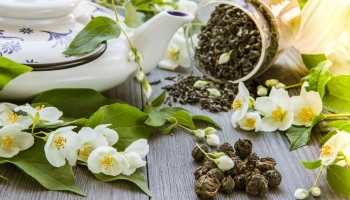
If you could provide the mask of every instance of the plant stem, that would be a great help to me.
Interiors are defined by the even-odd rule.
[[[321,116],[322,114],[325,118],[340,117],[350,117],[350,113],[340,114],[327,114],[321,113]]]
[[[194,131],[182,125],[178,124],[176,125],[188,131],[193,134],[195,134],[192,132]]]
[[[285,89],[289,89],[294,87],[298,87],[301,86],[301,83],[297,83],[299,84],[288,85],[290,86],[285,86]]]
[[[324,165],[322,165],[322,167],[313,185],[309,190],[309,193],[312,189],[312,188],[316,187],[318,181],[323,171],[326,166]]]
[[[121,31],[127,40],[132,51],[136,54],[137,53],[137,49],[135,53],[135,50],[136,48],[133,46],[130,40],[130,39],[124,30],[120,25],[120,21],[118,17],[118,15],[115,4],[114,5],[114,1],[112,1],[113,8],[116,18],[116,22],[118,23],[121,30]],[[136,61],[140,70],[141,72],[142,70],[142,68],[138,60]]]

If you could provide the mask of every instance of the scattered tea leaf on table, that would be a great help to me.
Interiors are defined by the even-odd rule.
[[[166,117],[167,117],[165,112],[155,110],[153,106],[152,105],[148,105],[144,110],[144,113],[148,114],[149,117],[148,118],[145,122],[147,125],[155,127],[159,127],[164,125],[166,121]]]
[[[101,124],[112,124],[108,127],[114,130],[118,133],[119,137],[118,142],[114,146],[118,151],[122,151],[132,143],[137,140],[142,139],[142,138],[147,139],[152,132],[157,128],[155,127],[149,126],[144,123],[148,118],[148,115],[136,108],[126,104],[122,104],[116,103],[117,104],[108,105],[101,108],[91,116],[88,120],[86,124],[87,127],[95,128],[97,126]]]
[[[132,182],[138,186],[141,190],[149,196],[152,197],[152,194],[148,187],[147,183],[143,174],[138,170],[136,170],[135,173],[134,173],[129,176],[122,175],[114,176],[109,176],[101,173],[99,174],[94,174],[96,178],[100,180],[100,181],[107,182],[117,180],[126,180]]]
[[[308,69],[310,70],[315,67],[321,62],[328,59],[327,58],[325,55],[326,54],[301,54],[301,55],[303,62],[307,68]],[[306,0],[299,0],[299,2],[300,4],[300,1],[304,1],[305,2]]]
[[[132,28],[136,28],[142,24],[142,22],[138,15],[136,10],[135,8],[130,1],[125,4],[125,17],[124,22],[127,26]]]
[[[341,194],[345,196],[350,196],[350,170],[349,170],[346,168],[336,165],[329,165],[327,169],[327,180],[330,185],[332,188],[332,189]]]
[[[67,118],[73,118],[77,119],[82,118],[88,118],[101,107],[107,105],[118,103],[124,103],[123,101],[115,99],[108,99],[106,98],[98,92],[92,89],[52,89],[54,90],[49,90],[42,93],[37,96],[33,101],[33,103],[46,102],[63,112],[63,116]]]
[[[84,192],[77,186],[75,181],[71,166],[67,163],[63,166],[58,168],[51,165],[47,160],[45,156],[44,149],[45,142],[39,139],[35,138],[35,142],[33,146],[27,150],[23,151],[11,158],[4,158],[0,157],[0,164],[5,163],[11,163],[15,165],[27,175],[36,180],[44,187],[50,190],[62,190],[74,192],[82,196],[86,196]]]
[[[314,126],[320,121],[324,120],[324,116],[318,115],[313,117],[312,122],[310,127],[298,126],[292,126],[287,130],[286,134],[291,144],[290,149],[290,150],[294,150],[305,145],[306,145],[310,138],[310,134],[313,127]]]
[[[350,113],[350,75],[339,75],[341,76],[336,76],[332,77],[330,81],[327,83],[326,88],[326,92],[322,100],[323,101],[323,105],[326,110],[337,113]]]
[[[32,71],[32,68],[28,66],[17,63],[11,60],[4,57],[0,56],[0,91],[11,81],[17,77],[28,72]]]
[[[313,170],[318,168],[322,166],[321,161],[322,160],[318,160],[316,161],[311,162],[303,161],[302,162],[303,166],[308,169]]]
[[[181,110],[176,112],[172,115],[172,117],[176,118],[178,124],[183,125],[192,129],[196,129],[196,128],[193,122],[191,116],[185,111]]]
[[[308,76],[308,80],[309,86],[307,89],[308,91],[312,90],[311,91],[319,92],[319,93],[322,99],[325,93],[325,87],[328,81],[331,79],[332,75],[328,70],[329,68],[332,64],[332,62],[328,60],[324,61],[323,61],[317,65],[317,67],[311,69],[309,74]]]
[[[85,53],[90,52],[95,49],[98,45],[104,41],[115,38],[119,37],[121,30],[120,26],[113,20],[107,17],[99,16],[91,20],[78,34],[70,44],[67,50],[62,53],[68,55],[77,55]]]

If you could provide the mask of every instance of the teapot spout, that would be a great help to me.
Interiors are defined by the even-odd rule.
[[[136,29],[130,39],[132,43],[138,51],[142,53],[144,57],[144,60],[142,64],[143,70],[146,73],[150,72],[154,68],[158,65],[159,61],[163,58],[169,43],[171,39],[178,29],[186,23],[191,21],[194,17],[192,14],[178,11],[163,11],[158,14]]]

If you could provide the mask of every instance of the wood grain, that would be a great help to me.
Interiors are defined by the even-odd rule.
[[[289,142],[284,132],[248,132],[238,128],[234,129],[231,124],[230,119],[233,111],[213,114],[205,110],[200,110],[199,106],[184,105],[173,103],[173,106],[180,106],[188,109],[195,113],[207,115],[211,117],[222,126],[222,130],[218,132],[221,142],[228,142],[232,144],[241,138],[250,138],[253,142],[253,151],[257,153],[260,157],[264,157],[268,156],[273,157],[278,161],[277,169],[283,176],[282,184],[276,189],[270,189],[265,197],[255,197],[248,195],[244,192],[236,191],[233,194],[227,195],[220,193],[213,199],[277,199],[281,200],[288,199],[293,199],[294,191],[298,188],[303,188],[307,189],[311,187],[318,173],[318,170],[312,171],[303,168],[300,161],[312,161],[318,159],[319,155],[319,142],[326,132],[322,131],[318,127],[313,131],[311,139],[307,146],[301,148],[291,152],[289,150]],[[200,164],[193,161],[191,157],[191,152],[196,143],[204,143],[204,141],[197,139],[190,134],[178,129],[174,129],[173,136],[157,132],[150,136],[150,152],[148,156],[148,173],[150,181],[150,186],[155,200],[162,199],[172,200],[183,199],[197,199],[194,190],[194,186],[195,182],[193,173]],[[271,67],[261,78],[263,80],[271,78],[276,78],[286,84],[294,84],[300,82],[300,78],[307,74],[307,70],[302,66],[300,56],[293,48],[287,51],[277,60],[277,64]],[[331,189],[326,181],[324,173],[318,185],[322,191],[322,196],[316,199],[349,199],[338,194]],[[149,79],[170,76],[176,76],[178,73],[190,75],[193,71],[180,69],[175,72],[170,72],[158,69],[151,72]],[[162,83],[154,87],[154,91],[153,98],[161,93],[161,87],[173,83],[162,79]],[[294,89],[289,91],[291,95],[299,95],[300,89]],[[209,125],[197,123],[197,128],[204,128]],[[193,73],[197,75],[201,74],[194,68]]]
[[[291,152],[289,150],[289,142],[284,132],[248,132],[231,126],[230,120],[233,110],[226,113],[211,113],[206,110],[201,110],[198,106],[184,105],[173,103],[173,106],[180,106],[188,109],[195,113],[206,115],[211,117],[223,127],[218,133],[222,142],[228,142],[232,144],[240,138],[249,138],[254,142],[253,150],[261,157],[272,156],[278,161],[277,170],[281,172],[283,176],[282,184],[276,189],[271,189],[265,197],[257,197],[249,196],[245,192],[237,191],[229,195],[219,193],[214,199],[220,200],[229,199],[254,199],[258,200],[270,199],[277,200],[294,199],[293,194],[296,188],[303,188],[307,189],[312,186],[319,170],[312,171],[307,170],[300,164],[302,160],[309,161],[316,160],[319,155],[319,143],[322,137],[326,134],[327,130],[320,129],[324,122],[316,127],[312,133],[311,139],[307,146],[301,148]],[[197,198],[194,192],[194,186],[195,182],[193,173],[200,164],[193,161],[191,157],[191,152],[196,143],[203,143],[203,140],[199,140],[181,129],[175,128],[172,135],[164,134],[159,131],[154,132],[149,139],[150,151],[147,157],[147,166],[141,169],[148,178],[149,186],[153,194],[152,200],[192,200]],[[11,180],[0,180],[0,200],[7,200],[68,199],[66,200],[95,199],[142,200],[149,199],[143,192],[134,185],[126,181],[119,181],[107,183],[103,183],[95,179],[91,173],[84,167],[74,167],[74,173],[78,184],[87,195],[86,198],[67,192],[48,191],[35,181],[28,178],[11,164],[0,165],[0,174]],[[277,60],[277,64],[271,67],[260,79],[264,80],[270,78],[276,78],[288,85],[299,82],[300,78],[308,73],[302,65],[300,57],[295,50],[289,49]],[[132,78],[122,85],[102,93],[107,97],[120,99],[141,109],[146,103],[141,94],[141,88]],[[162,86],[174,83],[163,78],[167,76],[188,75],[192,73],[200,75],[196,69],[184,69],[180,68],[173,72],[157,69],[153,70],[147,77],[150,82],[161,79],[161,83],[153,86],[153,93],[150,99],[153,99],[162,92]],[[322,191],[322,196],[318,198],[309,197],[309,199],[325,200],[334,199],[340,200],[349,199],[338,194],[331,189],[326,181],[324,172],[318,185]],[[299,95],[299,89],[292,89],[290,95]],[[201,123],[196,123],[198,128],[205,128],[209,124]]]

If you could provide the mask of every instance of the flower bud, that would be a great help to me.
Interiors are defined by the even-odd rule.
[[[266,96],[268,92],[267,88],[266,88],[262,86],[263,87],[258,88],[257,93],[258,96]]]
[[[207,137],[207,144],[211,146],[218,146],[220,142],[218,135],[214,134],[209,135],[205,136]]]
[[[138,83],[141,83],[145,78],[145,73],[144,75],[143,71],[139,71],[136,76],[136,79]]]
[[[136,60],[140,63],[144,60],[144,56],[139,52],[137,52],[136,55]]]
[[[216,134],[217,130],[215,128],[211,127],[206,127],[208,128],[204,129],[205,134],[208,135],[212,134]]]
[[[222,64],[227,63],[230,59],[230,58],[232,51],[232,49],[230,52],[224,53],[220,55],[219,62],[217,63]]]
[[[136,56],[135,57],[135,53],[131,51],[127,54],[127,59],[130,61],[134,61]]]
[[[221,95],[220,91],[216,90],[218,89],[212,88],[208,88],[207,91],[211,94],[216,97],[220,97]]]
[[[278,89],[285,89],[286,85],[282,83],[277,83],[279,84],[276,84],[275,88]]]
[[[311,190],[311,194],[314,196],[320,196],[321,195],[321,191],[319,187],[313,187]]]
[[[294,196],[295,198],[300,200],[303,199],[307,198],[309,195],[308,191],[304,189],[299,188],[299,189],[296,190],[294,194]]]
[[[193,87],[198,88],[200,88],[210,83],[210,82],[198,80],[199,81],[196,81],[194,85],[193,86]]]
[[[138,153],[134,152],[130,152],[126,154],[125,157],[126,160],[130,166],[130,168],[137,168],[141,167],[143,163],[142,159]]]
[[[144,80],[142,88],[142,91],[144,95],[145,95],[148,100],[152,92],[152,88],[148,81],[145,79]]]
[[[226,156],[222,156],[219,158],[214,160],[215,163],[217,164],[218,168],[224,171],[232,169],[234,167],[234,163],[233,163],[232,159],[225,155]]]
[[[277,79],[268,79],[270,80],[266,80],[265,85],[268,87],[276,86],[279,82]]]
[[[198,130],[194,130],[194,133],[197,138],[204,138],[205,136],[205,134],[204,130],[200,129],[196,129]]]

